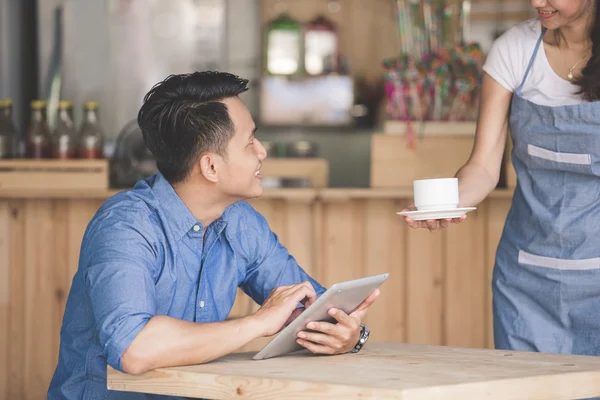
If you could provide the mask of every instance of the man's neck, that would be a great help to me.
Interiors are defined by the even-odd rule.
[[[226,208],[237,201],[229,198],[224,198],[222,194],[216,192],[213,185],[207,182],[186,182],[173,185],[174,189],[178,195],[197,220],[203,225],[205,229],[214,221],[221,217]]]

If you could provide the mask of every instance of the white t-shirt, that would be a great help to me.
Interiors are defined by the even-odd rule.
[[[541,25],[538,19],[531,19],[515,25],[507,31],[494,42],[482,69],[505,88],[514,93],[521,83],[525,74],[527,66],[534,52],[536,43],[541,34]],[[581,95],[576,94],[580,87],[558,76],[550,65],[545,52],[542,42],[522,90],[522,97],[536,104],[548,106],[575,105],[585,102]]]

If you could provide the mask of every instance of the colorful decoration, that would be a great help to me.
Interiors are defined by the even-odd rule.
[[[414,123],[420,124],[420,137],[423,130],[423,121],[464,121],[476,119],[483,58],[482,48],[476,43],[466,43],[464,39],[469,23],[470,1],[463,0],[458,8],[456,2],[443,0],[396,0],[401,55],[394,59],[384,60],[382,64],[387,100],[387,113],[391,119],[407,122],[407,145],[413,149],[416,145]]]

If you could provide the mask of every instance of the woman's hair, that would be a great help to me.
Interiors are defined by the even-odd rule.
[[[600,0],[594,0],[594,14],[591,19],[591,23],[593,24],[590,34],[590,38],[592,43],[592,52],[591,57],[587,64],[582,71],[582,76],[575,82],[580,88],[579,94],[581,94],[586,101],[593,101],[600,100]]]

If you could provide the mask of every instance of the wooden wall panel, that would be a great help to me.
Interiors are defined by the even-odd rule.
[[[53,201],[53,208],[54,258],[52,271],[52,286],[54,290],[52,294],[52,302],[55,306],[53,309],[51,339],[53,345],[52,360],[56,366],[58,359],[58,353],[60,342],[60,331],[69,288],[70,288],[71,272],[68,261],[69,259],[69,226],[68,222],[69,218],[69,206],[68,202],[62,201]]]
[[[490,348],[494,347],[492,304],[492,296],[491,285],[497,247],[501,237],[504,226],[511,204],[510,199],[491,199],[486,202],[485,242],[486,250],[486,258],[485,262],[486,272],[486,276],[484,289],[486,296],[486,347]]]
[[[46,392],[57,362],[60,337],[60,329],[70,283],[77,267],[79,249],[85,227],[102,202],[97,200],[26,200],[16,199],[0,201],[0,327],[0,394],[0,398],[37,399],[46,397]],[[6,307],[1,306],[4,298],[9,299]]]
[[[52,331],[54,327],[53,321],[55,304],[54,300],[55,282],[53,281],[54,255],[53,205],[51,200],[33,200],[27,202],[25,209],[25,266],[25,374],[27,385],[27,394],[26,399],[39,399],[45,396],[56,362],[52,359],[54,346]]]
[[[444,292],[444,337],[443,344],[453,346],[482,348],[486,346],[485,329],[486,306],[485,299],[485,286],[487,275],[484,235],[482,235],[485,225],[485,204],[481,204],[477,210],[469,214],[465,221],[444,231],[444,259],[445,263]]]
[[[406,249],[407,258],[407,342],[415,344],[441,344],[443,340],[443,268],[444,257],[443,250],[443,232],[432,233],[425,229],[414,230],[408,230]]]
[[[318,281],[322,281],[323,277],[322,275],[323,269],[324,245],[323,247],[324,239],[324,207],[322,202],[317,201],[313,203],[311,207],[312,215],[312,242],[313,246],[312,263],[312,273],[314,278]]]
[[[9,360],[10,326],[9,322],[10,302],[10,283],[11,279],[10,272],[10,244],[9,240],[10,232],[10,210],[8,202],[1,202],[0,205],[0,399],[8,398],[8,385],[10,365]]]
[[[371,340],[380,341],[403,342],[406,337],[406,281],[405,244],[407,227],[404,220],[394,214],[405,207],[405,202],[391,199],[372,200],[365,203],[365,218],[364,222],[365,240],[364,276],[370,276],[390,272],[390,276],[381,288],[381,294],[368,312],[365,322],[370,328],[372,332]]]
[[[312,240],[313,225],[311,204],[307,203],[288,202],[285,209],[286,213],[285,224],[282,231],[284,240],[282,242],[296,261],[309,275],[313,276],[315,270],[313,267],[314,262],[312,258],[314,251],[314,244]]]
[[[324,205],[323,219],[324,227],[321,271],[320,276],[320,283],[326,287],[330,286],[338,282],[356,279],[363,276],[363,269],[364,217],[364,208],[359,201],[330,202]]]
[[[25,369],[25,347],[26,325],[25,301],[26,297],[25,288],[25,202],[14,200],[4,200],[0,202],[7,204],[10,211],[10,230],[8,238],[2,238],[9,243],[10,254],[9,258],[10,276],[10,299],[9,322],[9,348],[8,352],[10,369],[8,380],[8,399],[27,399],[27,391],[31,383],[26,380]]]

